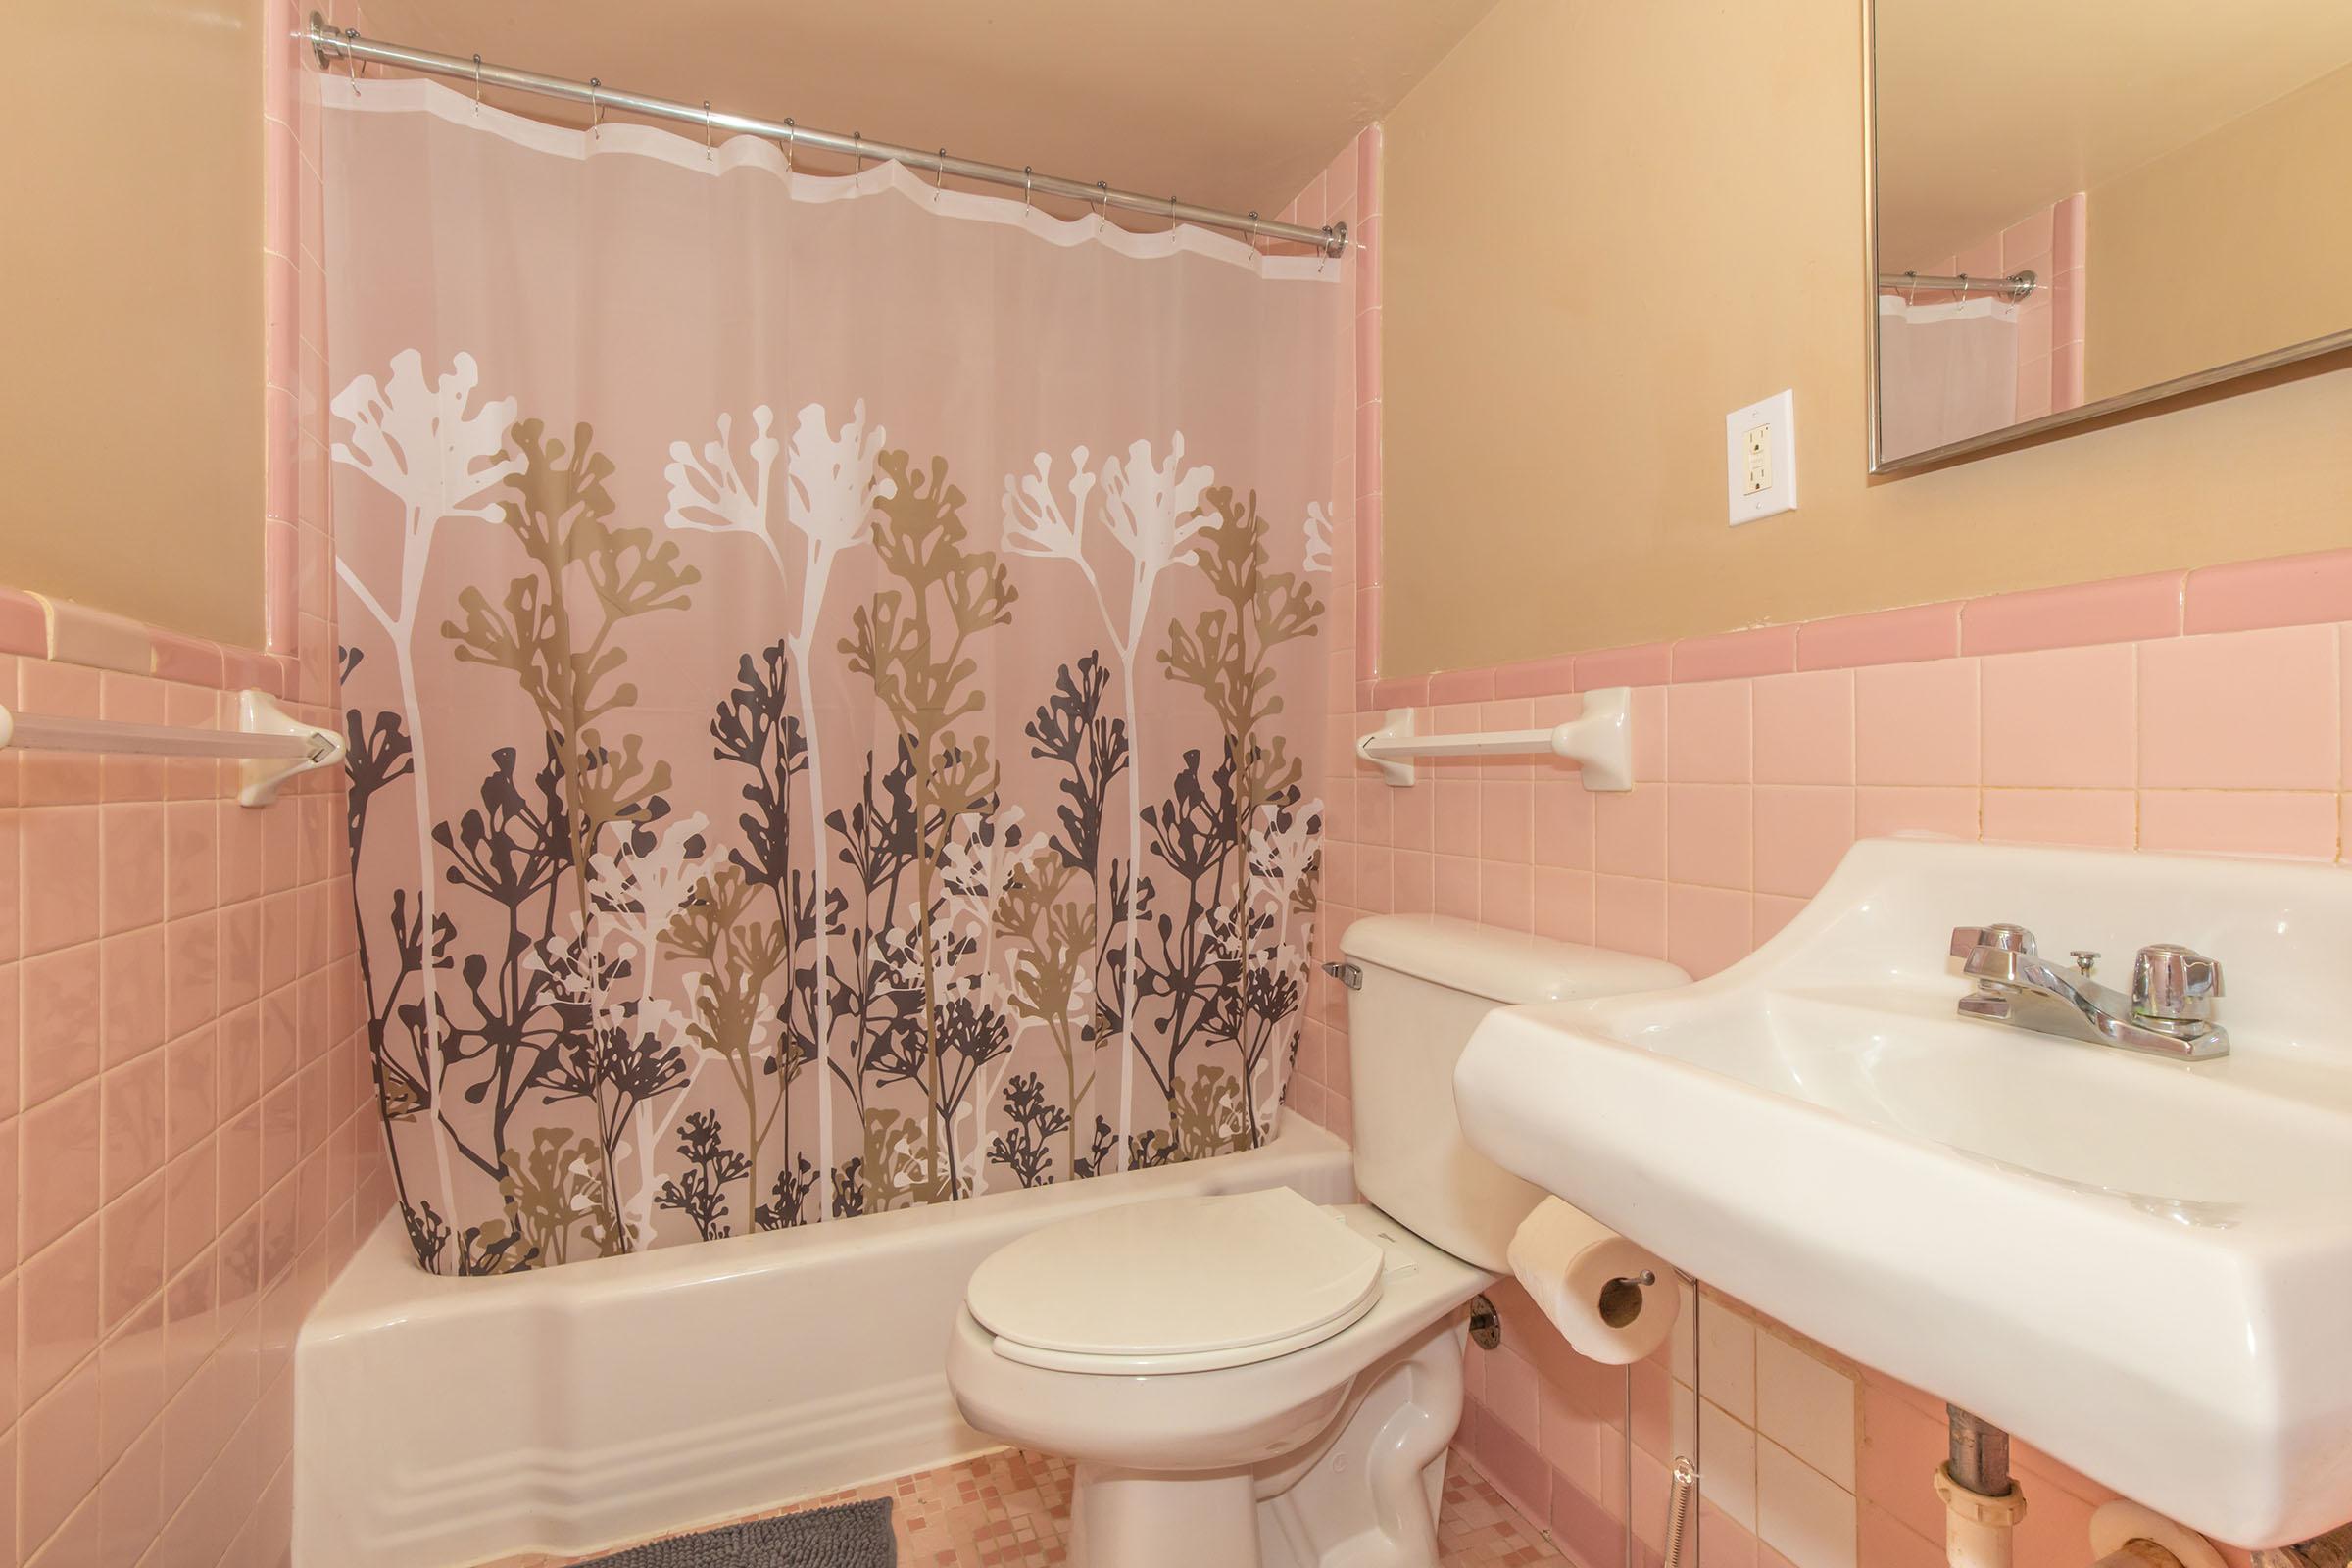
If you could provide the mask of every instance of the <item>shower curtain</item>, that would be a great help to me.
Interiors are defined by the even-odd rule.
[[[1890,457],[1921,452],[2004,427],[2016,421],[2018,364],[2018,309],[2005,301],[1982,297],[1955,302],[1913,305],[1894,293],[1879,295],[1881,447]]]
[[[400,1200],[419,1263],[444,1274],[504,1272],[1220,1154],[1268,1137],[1298,1037],[1317,898],[1335,389],[1346,340],[1340,263],[1272,257],[1194,228],[1147,237],[931,185],[891,164],[831,177],[792,171],[780,148],[610,124],[582,133],[510,117],[428,83],[368,81],[325,93],[332,463],[350,750],[349,833],[368,1021]]]

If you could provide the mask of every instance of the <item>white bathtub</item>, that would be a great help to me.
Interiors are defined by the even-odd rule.
[[[944,1378],[950,1329],[972,1268],[1004,1243],[1049,1221],[1144,1197],[1291,1187],[1320,1203],[1352,1200],[1348,1149],[1334,1136],[1286,1114],[1280,1137],[1263,1149],[1218,1159],[492,1279],[442,1279],[417,1270],[397,1216],[387,1216],[305,1323],[296,1346],[295,1568],[455,1568],[522,1552],[579,1553],[960,1457],[997,1446],[959,1420]]]

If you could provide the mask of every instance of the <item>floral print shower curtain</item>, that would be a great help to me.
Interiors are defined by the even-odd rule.
[[[403,1211],[418,1262],[437,1273],[493,1274],[1237,1152],[1269,1137],[1298,1038],[1317,901],[1335,380],[1346,339],[1338,263],[1272,257],[1195,229],[1144,237],[918,181],[894,165],[832,177],[792,171],[779,149],[611,124],[583,133],[517,120],[424,82],[368,82],[328,96],[328,339],[354,884],[373,1061]]]

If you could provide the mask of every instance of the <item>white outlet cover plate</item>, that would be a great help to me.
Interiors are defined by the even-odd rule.
[[[1726,416],[1726,468],[1730,525],[1738,526],[1798,508],[1793,422],[1793,392],[1785,391]],[[1771,484],[1752,494],[1744,493],[1745,432],[1758,425],[1768,426],[1767,447]]]

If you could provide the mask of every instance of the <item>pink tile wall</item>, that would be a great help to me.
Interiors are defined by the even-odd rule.
[[[389,1200],[361,1024],[338,774],[310,775],[262,810],[236,805],[234,764],[114,755],[0,754],[0,1172],[14,1223],[0,1242],[0,1544],[30,1568],[144,1563],[270,1565],[286,1561],[290,1527],[291,1348],[301,1317]],[[302,114],[295,6],[272,0],[265,11],[267,437],[266,650],[234,649],[146,627],[82,607],[0,590],[0,697],[27,711],[203,727],[232,724],[239,688],[270,690],[313,722],[337,723],[327,571],[322,334],[315,117]]]
[[[2004,230],[1986,251],[1982,248],[1964,260],[1990,260],[2002,275],[2033,270],[2041,285],[2020,308],[2016,418],[2022,422],[2080,406],[2083,400],[2084,305],[2084,195],[2076,192]]]
[[[1344,265],[1349,267],[1354,329],[1348,342],[1350,373],[1343,383],[1352,388],[1339,421],[1334,491],[1337,511],[1353,518],[1351,549],[1335,557],[1334,604],[1353,609],[1334,616],[1338,644],[1350,650],[1350,658],[1335,669],[1335,678],[1368,681],[1374,677],[1379,638],[1378,604],[1382,487],[1380,449],[1381,389],[1380,261],[1383,225],[1380,214],[1379,166],[1382,128],[1375,124],[1361,131],[1281,215],[1283,220],[1315,225],[1347,223],[1350,241]]]
[[[2057,412],[2080,407],[2083,403],[2086,345],[2087,226],[2087,197],[2079,191],[2056,204],[2052,211],[2052,235],[2048,271],[2051,308],[2049,380],[2052,411]]]
[[[14,1355],[0,1438],[15,1561],[59,1567],[136,1561],[273,1564],[284,1554],[292,1411],[289,1354],[301,1316],[385,1202],[358,1002],[337,780],[305,778],[266,810],[236,805],[233,763],[27,754],[0,767],[0,1177],[13,1185],[0,1300]],[[0,689],[26,710],[211,727],[234,721],[233,691],[14,657],[0,659]]]
[[[1635,687],[1637,788],[1621,795],[1588,793],[1568,767],[1445,761],[1426,766],[1422,785],[1396,791],[1350,767],[1352,753],[1340,748],[1328,847],[1338,898],[1325,926],[1333,940],[1358,912],[1450,912],[1670,958],[1703,975],[1742,956],[1819,887],[1854,837],[1911,829],[1966,838],[2341,859],[2345,661],[2352,625],[2328,622],[1801,671],[1784,647],[1771,672]],[[1581,699],[1565,694],[1421,708],[1423,728],[1509,728],[1572,717]],[[1720,639],[1705,639],[1701,671],[1719,668]],[[1372,728],[1381,711],[1365,709],[1347,727]]]
[[[1672,959],[1702,976],[1739,960],[1788,923],[1857,837],[1910,831],[1965,838],[2346,860],[2352,833],[2352,550],[2134,577],[1422,676],[1382,677],[1372,663],[1379,611],[1378,466],[1357,457],[1355,548],[1339,550],[1360,609],[1331,650],[1325,957],[1352,919],[1370,912],[1436,912]],[[1929,1568],[1942,1558],[1930,1478],[1941,1448],[1939,1402],[1849,1364],[1711,1292],[1700,1311],[1697,1383],[1666,1353],[1627,1373],[1583,1362],[1507,1284],[1503,1350],[1472,1354],[1464,1445],[1490,1478],[1574,1556],[1614,1563],[1631,1484],[1634,1537],[1655,1554],[1667,1461],[1690,1436],[1672,1430],[1673,1412],[1696,1409],[1710,1474],[1700,1553],[1708,1568]],[[1573,717],[1585,689],[1634,687],[1636,788],[1594,795],[1553,763],[1438,761],[1413,788],[1392,789],[1353,761],[1352,742],[1394,707],[1413,707],[1423,729],[1520,727]],[[2021,1568],[2076,1568],[2101,1488],[2020,1445],[2018,1467],[2034,1505],[2019,1541]],[[1317,986],[1291,1103],[1345,1136],[1352,1131],[1345,992]],[[2050,214],[2048,276],[2082,278],[2080,200]],[[1356,356],[1377,365],[1377,313]],[[1358,371],[1358,410],[1378,394]]]

